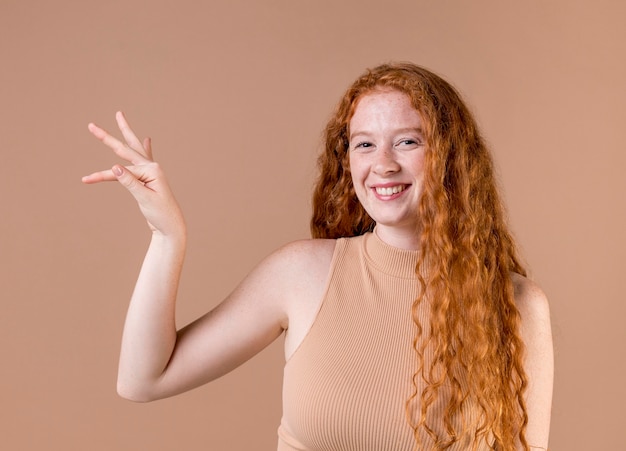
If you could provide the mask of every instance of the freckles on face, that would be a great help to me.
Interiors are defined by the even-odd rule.
[[[422,118],[407,95],[395,90],[376,90],[363,96],[359,99],[349,125],[349,164],[354,188],[359,201],[378,226],[401,227],[414,227],[417,222],[417,211],[422,188],[425,146]]]

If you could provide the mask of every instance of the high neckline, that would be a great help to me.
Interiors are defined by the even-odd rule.
[[[364,252],[366,257],[370,264],[378,270],[391,276],[403,278],[414,278],[416,274],[416,267],[420,252],[419,250],[408,250],[395,247],[383,242],[374,231],[364,235]]]

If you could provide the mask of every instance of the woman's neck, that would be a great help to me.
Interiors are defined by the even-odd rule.
[[[420,240],[418,231],[403,228],[391,227],[387,227],[377,224],[374,231],[380,240],[389,245],[398,248],[408,250],[419,250],[420,246]]]

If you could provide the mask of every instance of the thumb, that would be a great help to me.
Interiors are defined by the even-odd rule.
[[[122,166],[120,165],[115,165],[112,169],[113,173],[119,182],[126,188],[136,197],[138,193],[138,189],[143,186],[132,173]]]

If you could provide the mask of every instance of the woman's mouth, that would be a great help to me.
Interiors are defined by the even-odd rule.
[[[381,186],[374,187],[375,191],[378,195],[385,196],[390,196],[394,194],[400,193],[406,189],[408,185],[394,185],[396,186],[392,186],[380,187]]]

